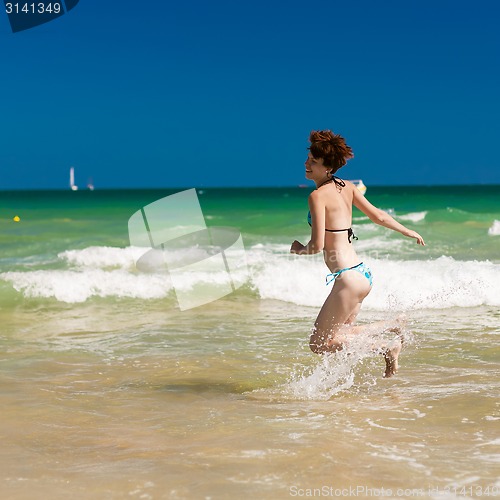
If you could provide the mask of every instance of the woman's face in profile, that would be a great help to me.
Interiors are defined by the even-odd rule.
[[[312,179],[323,178],[326,173],[326,168],[323,163],[323,158],[318,159],[313,157],[309,151],[305,164],[305,177],[308,179]]]

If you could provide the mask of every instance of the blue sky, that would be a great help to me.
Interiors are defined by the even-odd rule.
[[[412,2],[398,0],[320,1],[212,1],[170,2],[82,0],[74,9],[58,19],[24,32],[11,33],[6,14],[0,11],[1,79],[0,189],[67,188],[69,166],[75,166],[77,184],[84,185],[91,176],[97,188],[144,187],[289,186],[305,183],[303,164],[310,130],[328,128],[344,136],[356,155],[338,174],[346,178],[363,178],[367,185],[500,183],[499,120],[500,59],[499,2],[490,0],[475,3],[449,0]]]

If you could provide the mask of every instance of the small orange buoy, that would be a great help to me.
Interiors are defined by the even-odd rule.
[[[20,221],[20,217],[16,215],[15,217],[14,215],[13,221],[18,222]]]

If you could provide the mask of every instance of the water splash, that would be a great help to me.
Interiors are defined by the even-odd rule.
[[[323,356],[318,364],[314,367],[310,373],[298,372],[293,374],[291,380],[285,387],[285,392],[294,399],[305,400],[327,400],[339,393],[352,387],[355,379],[354,369],[359,360],[341,351],[335,354]]]
[[[340,393],[347,391],[353,387],[370,386],[376,385],[379,374],[374,375],[372,370],[368,373],[361,373],[360,367],[367,362],[381,361],[381,345],[389,345],[394,339],[394,333],[382,334],[374,334],[368,327],[367,333],[359,334],[351,340],[348,347],[338,352],[322,356],[314,367],[305,369],[299,369],[292,375],[291,379],[284,388],[284,392],[290,397],[301,400],[328,400]]]

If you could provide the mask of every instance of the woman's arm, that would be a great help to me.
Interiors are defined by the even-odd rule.
[[[311,239],[305,246],[296,240],[292,243],[290,252],[300,255],[312,254],[316,254],[322,251],[324,247],[325,223],[325,208],[321,200],[317,191],[313,191],[308,198],[309,209],[311,213],[312,223]]]
[[[360,210],[368,216],[370,220],[377,224],[388,228],[395,231],[399,232],[405,236],[416,239],[418,244],[426,246],[422,237],[416,232],[407,228],[395,220],[390,215],[371,204],[357,188],[353,185],[353,204]]]

